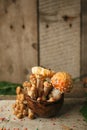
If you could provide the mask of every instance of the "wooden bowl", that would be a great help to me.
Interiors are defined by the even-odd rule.
[[[31,99],[26,93],[25,95],[25,99],[27,100],[28,106],[37,116],[42,117],[51,117],[57,115],[63,104],[64,100],[64,95],[63,93],[61,97],[58,101],[54,102],[45,102],[47,101],[41,102],[36,102],[38,101]]]

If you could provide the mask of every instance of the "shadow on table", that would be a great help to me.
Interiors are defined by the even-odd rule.
[[[84,106],[83,105],[85,101],[85,100],[76,99],[78,100],[75,99],[72,99],[70,100],[64,101],[64,103],[61,109],[57,115],[56,117],[59,117],[63,115],[67,114],[73,110],[74,109],[78,107]]]

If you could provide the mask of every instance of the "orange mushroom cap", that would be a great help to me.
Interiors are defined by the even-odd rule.
[[[70,92],[70,91],[72,87],[72,80],[71,75],[65,72],[57,72],[56,75],[55,73],[51,79],[51,82],[54,88],[55,88],[59,89],[61,93]]]

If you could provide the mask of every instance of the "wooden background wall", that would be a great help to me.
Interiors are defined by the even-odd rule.
[[[5,80],[5,81],[18,82],[22,82],[27,79],[27,74],[31,72],[31,67],[37,65],[38,63],[38,53],[39,53],[39,60],[40,65],[59,71],[64,70],[62,71],[67,71],[72,74],[73,77],[79,77],[80,75],[80,70],[81,66],[80,61],[81,61],[80,50],[81,46],[80,45],[80,15],[81,11],[80,4],[81,0],[38,0],[39,2],[39,51],[40,52],[38,52],[37,25],[37,0],[0,0],[0,81]],[[84,64],[86,69],[86,65],[84,61],[83,67],[84,66]],[[85,59],[86,61],[86,57],[85,55]],[[85,46],[82,47],[85,48]],[[84,58],[84,53],[83,56]],[[86,70],[85,68],[84,71]]]
[[[82,76],[86,76],[87,78],[87,0],[81,0],[81,74]]]
[[[37,55],[38,55],[37,48],[37,0],[0,0],[0,81],[5,80],[3,81],[20,82],[20,83],[27,79],[26,78],[27,74],[30,72],[30,68],[33,66],[37,65],[38,60]]]
[[[75,78],[80,76],[80,0],[43,0],[39,0],[39,6],[40,14],[39,12],[40,18],[40,58],[40,65],[47,66],[45,67],[51,68],[57,71],[66,71],[72,74],[73,77]]]

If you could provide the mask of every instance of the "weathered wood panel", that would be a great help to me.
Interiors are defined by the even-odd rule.
[[[40,26],[39,30],[40,34],[40,65],[51,68],[57,71],[66,71],[70,73],[71,73],[74,78],[80,76],[80,0],[49,0],[43,1],[45,0],[39,0],[39,8],[40,22]]]
[[[30,68],[35,65],[37,65],[38,60],[37,57],[37,17],[37,0],[0,0],[0,81],[5,80],[5,81],[18,82],[23,82],[26,78],[27,74],[30,72]]]
[[[81,29],[82,27],[81,32],[81,37],[82,35],[81,44],[81,75],[84,76],[86,75],[87,77],[87,0],[82,0],[81,5],[82,9],[81,10],[81,21],[82,19],[81,24]]]

